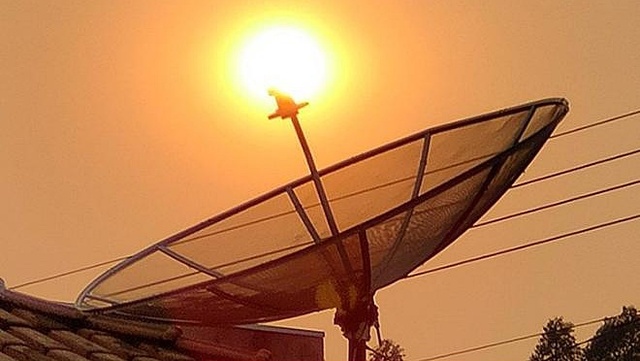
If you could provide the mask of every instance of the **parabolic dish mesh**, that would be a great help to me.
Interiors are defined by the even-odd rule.
[[[78,298],[77,307],[90,311],[115,313],[128,316],[211,324],[237,324],[270,321],[334,307],[345,308],[361,292],[371,293],[403,277],[449,245],[483,215],[513,183],[535,156],[569,109],[565,99],[546,99],[426,130],[320,171],[321,178],[339,233],[332,235],[310,176],[298,180],[175,235],[148,248],[111,269],[90,284]]]

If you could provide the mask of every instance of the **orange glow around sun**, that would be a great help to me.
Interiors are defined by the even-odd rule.
[[[235,77],[245,92],[258,99],[268,98],[267,89],[272,87],[284,92],[300,100],[308,100],[319,96],[327,87],[331,77],[331,68],[328,54],[317,39],[301,28],[287,25],[274,25],[261,28],[245,37],[239,46],[236,61]]]
[[[363,62],[367,42],[354,42],[355,37],[339,19],[331,23],[329,15],[319,16],[322,10],[288,12],[276,11],[272,12],[241,6],[237,13],[244,15],[239,17],[229,17],[210,31],[211,37],[204,37],[193,73],[193,80],[201,90],[205,106],[217,115],[220,123],[246,135],[252,132],[259,134],[266,129],[274,135],[274,123],[262,120],[275,109],[274,99],[268,95],[268,88],[275,88],[290,95],[298,102],[309,102],[311,106],[305,109],[307,128],[311,130],[316,126],[324,132],[331,132],[334,117],[345,109],[355,107],[358,100],[348,96],[358,78],[358,88],[369,89],[373,72],[369,61]],[[290,125],[282,121],[282,134],[290,135]],[[252,121],[251,127],[246,127],[247,121]],[[218,28],[226,30],[219,33]],[[313,121],[322,119],[322,123]]]

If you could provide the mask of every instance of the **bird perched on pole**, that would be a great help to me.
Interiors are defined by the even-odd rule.
[[[268,90],[268,94],[275,97],[278,108],[274,113],[268,116],[268,119],[271,119],[279,117],[283,118],[283,119],[295,117],[297,114],[299,109],[310,104],[306,102],[297,103],[289,96],[273,88]]]

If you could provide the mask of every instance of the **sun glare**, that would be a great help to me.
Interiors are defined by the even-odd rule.
[[[241,45],[237,65],[237,69],[239,80],[244,88],[257,98],[268,98],[267,90],[272,87],[289,94],[299,100],[308,100],[319,94],[327,84],[328,66],[327,56],[316,39],[302,29],[290,26],[273,26],[259,31],[251,36]]]

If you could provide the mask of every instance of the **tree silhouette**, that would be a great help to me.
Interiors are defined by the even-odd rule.
[[[597,331],[590,344],[584,350],[586,360],[591,361],[635,361],[640,360],[640,316],[634,306],[628,307],[623,307],[622,313],[614,317],[605,319],[604,323]]]
[[[404,353],[404,349],[397,344],[393,341],[389,339],[385,339],[369,356],[369,361],[404,361],[405,354]]]
[[[577,344],[573,332],[574,324],[564,321],[562,317],[557,317],[550,320],[543,329],[544,332],[538,342],[533,353],[528,360],[533,361],[579,361],[583,360],[582,351]]]

